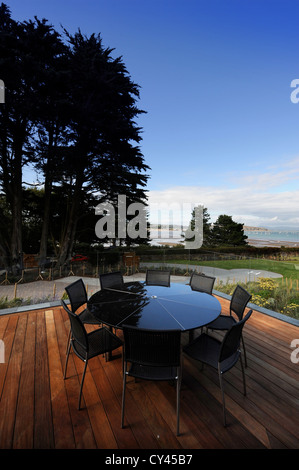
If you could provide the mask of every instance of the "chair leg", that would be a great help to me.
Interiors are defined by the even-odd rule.
[[[243,334],[242,336],[242,343],[244,354],[244,358],[245,366],[247,369],[247,359],[245,345],[243,337]]]
[[[85,365],[82,377],[80,388],[78,404],[78,410],[80,410],[81,398],[82,393],[83,385],[84,380],[87,367],[88,362],[87,358],[85,361]]]
[[[122,401],[121,418],[121,428],[125,427],[124,426],[124,415],[125,401],[125,397],[126,379],[126,367],[124,362],[123,371],[123,384]]]
[[[242,373],[243,379],[244,395],[245,397],[246,395],[246,383],[245,374],[242,358],[240,354],[240,360]]]
[[[220,386],[222,395],[223,409],[223,419],[224,427],[226,427],[226,417],[225,400],[223,384],[222,375],[219,367],[218,366],[218,371]]]
[[[180,375],[177,379],[177,436],[181,435],[180,434],[179,430],[180,420],[180,395],[181,381],[181,377]]]
[[[67,366],[69,357],[71,345],[71,343],[69,340],[68,344],[66,358],[65,366],[64,371],[64,376],[63,376],[65,380],[66,376]]]
[[[70,341],[71,334],[71,330],[70,328],[67,341],[66,353],[67,355],[68,348]]]

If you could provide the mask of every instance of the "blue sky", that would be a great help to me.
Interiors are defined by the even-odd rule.
[[[101,33],[104,45],[115,49],[113,56],[121,56],[133,81],[141,86],[139,107],[148,112],[137,121],[143,129],[142,151],[146,162],[151,168],[148,190],[150,206],[155,207],[163,202],[167,207],[174,203],[177,207],[200,204],[206,206],[213,222],[221,213],[231,215],[234,220],[249,225],[268,227],[292,227],[299,231],[299,103],[291,102],[291,81],[299,78],[299,2],[294,0],[52,0],[12,0],[7,2],[15,19],[46,18],[60,32],[62,24],[71,34],[80,28],[83,34]],[[190,214],[184,214],[184,223]]]

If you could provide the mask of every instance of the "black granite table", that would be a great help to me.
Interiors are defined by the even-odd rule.
[[[123,324],[134,326],[141,328],[162,330],[177,329],[184,331],[190,331],[206,325],[214,320],[220,315],[221,309],[221,305],[217,298],[212,295],[192,290],[190,286],[176,283],[172,283],[170,287],[154,286],[148,286],[141,282],[130,282],[125,284],[121,287],[107,288],[97,292],[90,297],[87,306],[96,319],[109,326],[121,329]]]

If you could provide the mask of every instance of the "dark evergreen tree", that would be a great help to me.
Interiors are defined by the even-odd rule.
[[[137,144],[141,141],[140,130],[134,120],[142,111],[137,108],[136,102],[139,97],[139,88],[131,79],[120,57],[114,60],[111,55],[112,49],[104,48],[100,35],[83,36],[79,30],[74,36],[68,35],[70,47],[70,67],[72,78],[72,100],[71,141],[68,152],[65,156],[65,164],[64,179],[71,182],[72,192],[72,197],[66,220],[65,230],[60,245],[59,264],[63,264],[70,258],[77,228],[80,203],[84,192],[89,191],[98,192],[100,203],[104,198],[113,204],[119,194],[127,194],[133,199],[141,200],[146,198],[143,188],[148,180],[145,172],[148,168],[138,146],[131,143]]]
[[[43,20],[36,20],[20,23],[11,19],[10,12],[6,5],[1,4],[0,11],[0,63],[1,77],[5,85],[5,103],[0,108],[0,126],[1,130],[0,147],[0,174],[1,186],[6,198],[12,217],[10,252],[10,264],[14,273],[20,269],[20,257],[23,250],[22,237],[22,213],[23,203],[22,198],[23,168],[27,165],[32,165],[36,162],[38,157],[32,140],[37,130],[37,125],[41,118],[41,110],[44,114],[43,99],[43,91],[48,85],[47,72],[51,67],[51,61],[56,52],[56,48],[62,46],[54,29]]]
[[[17,22],[12,19],[9,8],[3,2],[0,7],[0,77],[5,83],[5,104],[0,105],[0,186],[2,194],[0,214],[7,219],[10,232],[10,237],[2,231],[0,235],[0,248],[5,266],[11,265],[15,272],[20,266],[19,256],[23,249],[22,232],[26,232],[25,246],[28,247],[30,229],[28,222],[36,218],[27,212],[34,209],[35,205],[23,200],[23,168],[27,165],[36,170],[39,182],[45,186],[42,193],[37,193],[39,202],[41,194],[44,206],[42,218],[35,227],[39,233],[35,241],[40,240],[40,263],[45,263],[50,238],[56,237],[55,246],[59,246],[59,264],[65,263],[71,256],[73,245],[82,231],[82,226],[78,230],[78,223],[86,223],[86,217],[98,202],[104,199],[114,202],[119,194],[125,194],[130,202],[146,202],[147,167],[139,147],[141,140],[141,130],[134,121],[143,111],[139,110],[136,104],[139,97],[139,88],[131,79],[121,58],[112,58],[112,49],[103,47],[100,35],[83,36],[80,31],[72,36],[65,31],[67,42],[44,20],[35,19],[25,22]],[[50,198],[56,199],[57,194],[64,195],[63,217],[55,215],[56,206],[51,209]],[[87,203],[94,206],[87,211]],[[59,225],[52,227],[59,219]]]
[[[207,208],[203,207],[203,246],[208,246],[213,245],[213,238],[211,229],[210,216]],[[195,228],[195,209],[193,209],[191,216],[190,227],[193,232]],[[188,238],[188,241],[194,241],[194,237],[190,238]]]
[[[213,240],[215,245],[224,245],[233,246],[246,245],[247,243],[246,241],[247,237],[244,233],[243,226],[242,224],[234,222],[231,216],[225,215],[220,215],[214,225],[212,231]]]

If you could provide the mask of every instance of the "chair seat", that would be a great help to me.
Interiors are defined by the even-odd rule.
[[[233,325],[237,323],[235,319],[230,315],[220,315],[218,318],[209,324],[208,323],[207,328],[212,329],[222,330],[226,330],[230,329]]]
[[[78,314],[82,323],[87,324],[101,324],[90,312],[86,307],[80,314]]]
[[[218,362],[220,350],[222,342],[213,337],[204,333],[195,339],[193,342],[188,345],[184,347],[183,351],[192,358],[196,360],[200,361],[213,367],[218,369]],[[238,360],[240,356],[240,352],[239,350],[220,363],[220,369],[221,373],[224,373],[230,369]]]
[[[107,328],[103,327],[88,334],[88,343],[89,347],[87,357],[89,359],[101,354],[111,351],[123,345],[122,340],[112,333],[107,329]],[[86,350],[77,342],[73,340],[73,347],[76,353],[82,360],[86,360]]]
[[[173,380],[177,379],[177,367],[161,367],[147,366],[134,363],[131,366],[128,372],[128,375],[138,378],[142,379],[153,380],[164,380],[168,381],[169,380]]]

